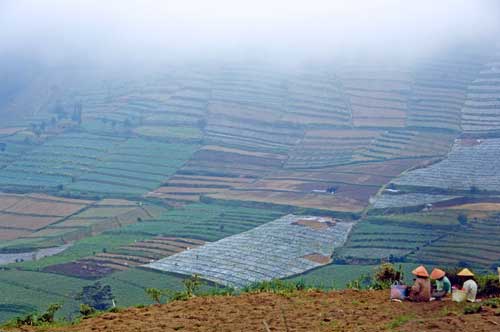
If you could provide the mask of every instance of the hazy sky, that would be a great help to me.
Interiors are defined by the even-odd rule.
[[[159,59],[257,57],[278,59],[285,58],[293,60],[334,56],[339,54],[376,56],[395,55],[418,55],[434,52],[449,45],[474,40],[491,41],[499,33],[500,1],[490,0],[399,0],[343,0],[316,1],[270,0],[156,0],[0,0],[0,53],[37,59],[53,64],[82,60],[108,62],[123,60],[140,61],[154,61]]]

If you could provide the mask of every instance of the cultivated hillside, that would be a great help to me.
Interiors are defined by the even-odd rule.
[[[319,285],[340,287],[382,261],[402,262],[406,268],[417,263],[444,266],[468,266],[478,271],[495,269],[500,263],[500,172],[498,111],[500,68],[495,50],[474,53],[461,49],[433,55],[415,62],[367,61],[342,61],[282,67],[261,62],[201,63],[166,66],[154,70],[66,69],[36,71],[26,76],[2,98],[2,114],[9,114],[0,125],[0,261],[5,269],[0,275],[0,286],[5,292],[0,304],[0,320],[46,308],[49,303],[64,302],[62,315],[70,316],[79,310],[75,295],[84,287],[98,281],[111,286],[117,303],[124,306],[150,302],[143,289],[150,287],[180,289],[184,278],[194,272],[216,283],[243,286],[248,282],[279,277],[302,277]],[[279,222],[297,218],[284,226]]]

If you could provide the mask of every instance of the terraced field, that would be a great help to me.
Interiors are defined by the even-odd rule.
[[[170,210],[162,214],[158,218],[142,222],[120,229],[114,231],[115,234],[143,234],[151,237],[157,235],[195,239],[206,241],[214,241],[225,237],[243,232],[273,220],[285,214],[279,210],[267,209],[249,208],[237,206],[214,204],[204,204],[196,203]]]
[[[472,217],[464,227],[456,227],[448,230],[443,238],[417,252],[412,253],[408,258],[414,261],[426,262],[448,266],[464,264],[486,269],[498,266],[500,259],[500,236],[499,238],[500,226],[499,221],[500,215],[496,212],[492,214],[487,214],[482,218]],[[463,211],[473,216],[476,213],[469,211]]]
[[[499,100],[500,92],[499,84],[500,80],[500,66],[499,57],[497,56],[488,63],[482,66],[480,73],[469,85],[467,91],[467,98],[462,109],[462,127],[464,131],[469,133],[486,134],[490,132],[497,132],[500,127],[500,123],[498,119],[500,108]]]
[[[331,262],[333,252],[333,263],[376,264],[383,260],[448,264],[466,263],[483,269],[499,262],[496,222],[499,166],[496,112],[498,59],[456,52],[419,62],[413,66],[385,62],[306,65],[295,68],[269,66],[264,63],[170,66],[157,73],[105,73],[92,70],[50,78],[55,88],[36,94],[37,107],[30,115],[0,127],[0,190],[13,193],[0,194],[0,250],[8,253],[66,246],[62,252],[36,261],[12,264],[0,285],[11,286],[0,319],[46,305],[38,300],[33,305],[14,299],[29,293],[55,301],[62,296],[72,303],[69,311],[76,311],[76,304],[49,282],[45,294],[40,283],[28,284],[30,279],[53,277],[67,287],[79,288],[93,278],[112,285],[122,303],[135,304],[145,301],[144,287],[181,287],[180,277],[136,268],[157,259],[156,267],[181,274],[201,273],[208,280],[238,286],[257,280],[296,275]],[[281,217],[292,210],[346,219],[333,227],[317,229]],[[342,265],[329,265],[311,272],[325,280],[325,274]],[[489,204],[488,211],[462,205],[449,208],[450,204],[477,203]],[[342,266],[344,271],[364,271],[368,266]],[[457,218],[464,213],[470,218],[464,226]],[[361,217],[349,236],[351,221]],[[344,281],[341,271],[331,277]],[[16,284],[14,274],[22,275]]]
[[[204,241],[192,239],[180,238],[156,237],[146,240],[137,242],[108,251],[100,253],[71,262],[48,266],[43,271],[58,274],[85,279],[99,279],[118,271],[123,271],[146,264],[158,259],[170,256],[177,253],[194,248],[204,244]]]
[[[354,228],[347,241],[345,246],[339,249],[334,259],[354,263],[377,263],[381,261],[394,260],[404,260],[406,256],[425,247],[442,238],[446,231],[445,229],[437,230],[431,229],[424,226],[415,226],[411,222],[403,223],[394,222],[392,219],[387,219],[383,218],[359,222]]]
[[[412,81],[411,72],[406,69],[387,66],[382,65],[378,66],[369,66],[355,65],[342,67],[338,73],[349,102],[352,113],[352,122],[355,127],[377,127],[381,128],[400,127],[406,127],[408,95],[410,93]]]
[[[232,286],[241,287],[257,281],[286,277],[300,273],[328,263],[335,247],[342,246],[353,223],[341,222],[331,222],[318,218],[314,218],[288,215],[279,219],[245,232],[187,251],[177,254],[147,265],[149,268],[188,275],[197,274],[204,278],[218,283]]]
[[[413,89],[409,101],[408,126],[420,128],[433,128],[460,131],[461,111],[466,99],[467,87],[477,76],[479,72],[482,59],[475,56],[466,55],[466,56],[455,55],[450,57],[442,58],[436,57],[420,64],[419,65],[415,75]]]
[[[458,140],[454,145],[452,150],[444,160],[428,167],[415,170],[407,173],[397,178],[393,182],[396,186],[409,187],[415,190],[430,190],[430,188],[437,188],[444,192],[465,192],[476,189],[482,191],[497,192],[499,187],[499,171],[500,167],[499,158],[499,139],[478,139],[472,145],[467,141]]]
[[[8,252],[18,252],[35,250],[41,248],[60,246],[86,237],[95,235],[114,228],[118,228],[144,220],[156,217],[165,209],[151,205],[140,205],[136,202],[127,201],[105,200],[97,202],[85,200],[66,199],[38,194],[26,195],[8,195],[4,194],[0,200],[3,205],[9,205],[0,214],[0,219],[4,223],[0,227],[5,228],[6,232],[2,232],[4,237],[0,246],[1,250]],[[25,212],[15,212],[20,209]]]
[[[5,241],[12,241],[22,238],[31,238],[51,225],[57,223],[86,208],[94,202],[91,201],[60,198],[41,194],[22,195],[16,194],[9,194],[1,193],[0,198],[0,240],[2,241],[0,247],[4,247]]]

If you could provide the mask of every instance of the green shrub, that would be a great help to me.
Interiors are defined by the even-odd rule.
[[[495,309],[499,307],[500,305],[500,298],[492,298],[488,299],[481,303],[485,306],[488,306]]]
[[[481,275],[477,276],[478,290],[478,295],[480,296],[484,296],[488,297],[493,296],[500,296],[500,284],[498,275],[489,274],[487,275]]]
[[[165,295],[165,292],[159,289],[155,288],[147,288],[145,291],[148,296],[155,302],[158,304],[161,304],[163,296]]]
[[[59,304],[51,304],[48,308],[43,314],[35,313],[31,313],[27,315],[22,317],[18,317],[6,323],[5,326],[10,327],[35,326],[50,325],[56,321],[54,319],[55,313],[63,306]]]
[[[79,310],[80,314],[84,317],[89,317],[95,314],[97,311],[92,307],[87,304],[80,304],[80,308]]]
[[[306,289],[305,281],[301,280],[297,281],[298,282],[279,280],[281,279],[274,279],[272,280],[253,283],[243,288],[241,292],[248,293],[259,293],[266,292],[279,294],[284,295],[288,295],[292,293],[297,291]]]
[[[481,312],[482,308],[481,304],[475,303],[471,304],[470,304],[464,307],[463,312],[465,314],[475,314]]]
[[[200,277],[197,275],[193,275],[192,277],[187,279],[183,280],[183,283],[185,290],[184,290],[188,298],[195,296],[195,292],[197,292],[197,291],[202,284]]]
[[[51,304],[45,312],[40,316],[39,321],[43,323],[53,323],[55,314],[62,306],[61,304]]]

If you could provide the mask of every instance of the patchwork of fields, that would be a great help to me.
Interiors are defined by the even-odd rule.
[[[32,111],[0,128],[0,254],[6,263],[23,256],[25,261],[6,266],[0,285],[10,290],[0,304],[0,320],[41,308],[62,298],[68,305],[63,314],[74,313],[77,307],[73,294],[96,279],[111,285],[120,305],[147,303],[144,287],[181,288],[180,274],[200,273],[205,279],[237,287],[252,281],[301,274],[310,269],[322,267],[309,273],[325,279],[325,271],[336,270],[334,278],[344,281],[351,267],[343,264],[376,264],[385,260],[448,265],[459,264],[485,270],[500,262],[497,224],[500,164],[497,121],[499,68],[497,59],[456,52],[408,65],[384,62],[311,65],[279,68],[261,64],[184,65],[167,67],[156,73],[107,73],[93,70],[45,77],[54,88],[49,91],[37,80],[25,94],[33,96],[32,101],[10,105],[9,109],[30,107]],[[336,216],[345,220],[332,227],[320,228],[294,224],[288,213]],[[152,266],[175,274],[142,269],[153,261]],[[37,298],[32,304],[20,299],[29,294]],[[351,266],[358,274],[372,266]],[[58,250],[43,258],[43,250]],[[477,203],[489,205],[487,210],[479,209]]]

